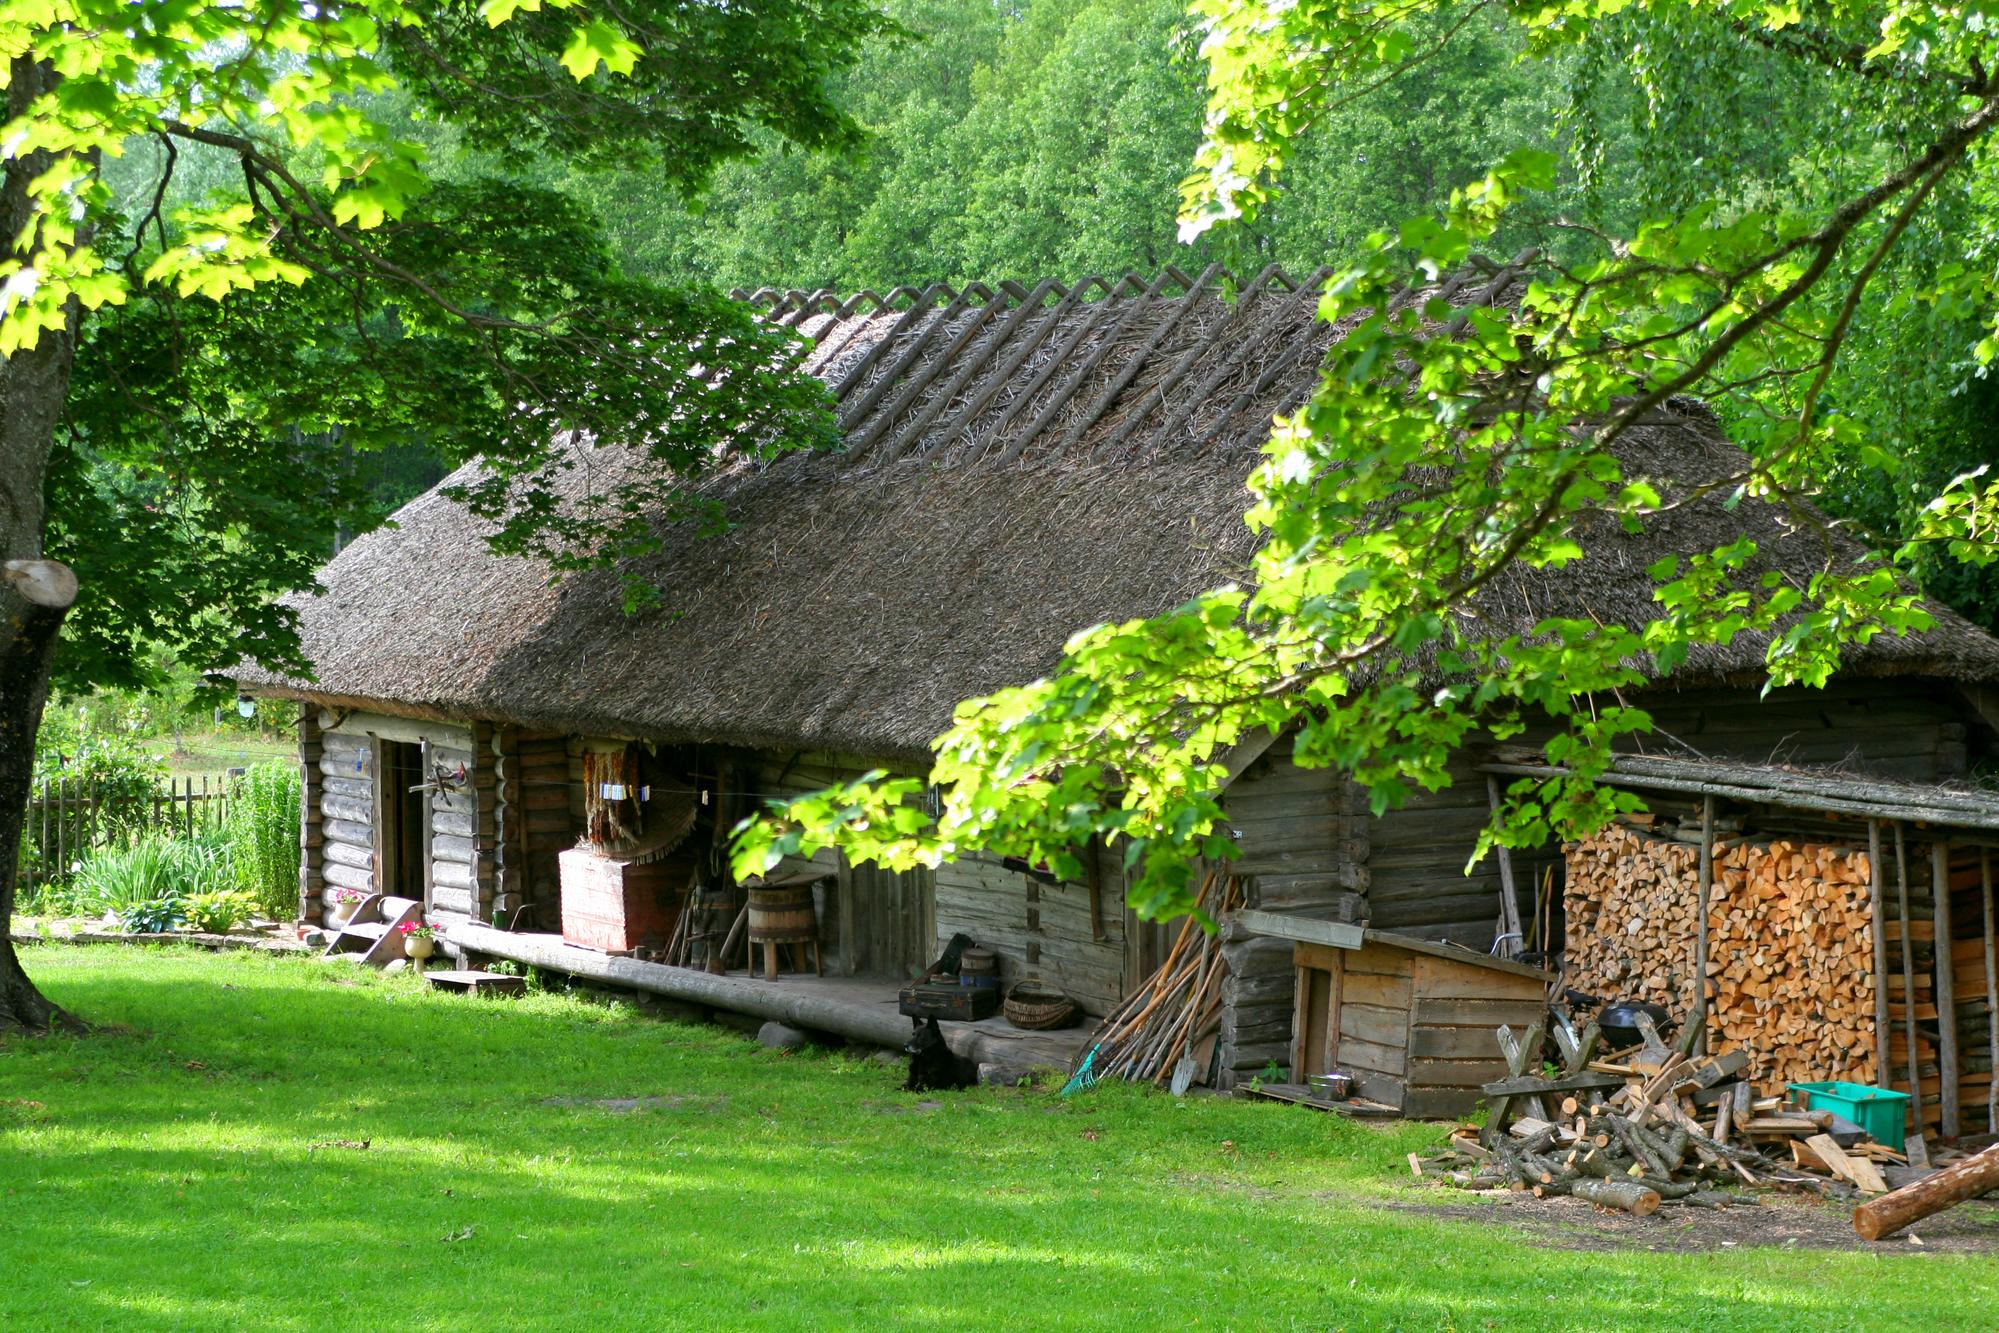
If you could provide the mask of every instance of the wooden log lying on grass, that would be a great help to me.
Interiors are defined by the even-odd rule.
[[[1863,1240],[1879,1240],[1913,1223],[1980,1195],[1999,1189],[1999,1145],[1995,1145],[1918,1181],[1857,1206],[1851,1214],[1855,1231]]]
[[[1583,1178],[1570,1183],[1567,1190],[1571,1195],[1602,1207],[1628,1212],[1643,1217],[1657,1211],[1663,1198],[1656,1190],[1636,1181],[1628,1180]]]

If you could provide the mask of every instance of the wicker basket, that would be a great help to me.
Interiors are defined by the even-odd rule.
[[[1046,1030],[1064,1027],[1074,1022],[1079,1012],[1073,1001],[1058,991],[1034,981],[1018,983],[1007,995],[1003,1007],[1004,1015],[1013,1026],[1029,1030]]]

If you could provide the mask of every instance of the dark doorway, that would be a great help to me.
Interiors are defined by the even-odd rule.
[[[376,789],[377,891],[422,902],[428,907],[429,792],[423,785],[426,778],[421,745],[378,739],[378,784]]]

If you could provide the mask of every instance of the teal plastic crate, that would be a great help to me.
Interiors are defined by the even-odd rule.
[[[1828,1081],[1789,1084],[1790,1091],[1806,1095],[1808,1109],[1834,1113],[1858,1125],[1874,1140],[1899,1148],[1905,1139],[1907,1093],[1848,1082]]]

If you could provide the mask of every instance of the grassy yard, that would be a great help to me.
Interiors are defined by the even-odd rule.
[[[943,1328],[1788,1329],[1991,1328],[1999,1317],[1999,1258],[1940,1254],[1904,1246],[1867,1254],[1742,1247],[1681,1254],[1536,1245],[1501,1220],[1443,1220],[1426,1209],[1445,1197],[1398,1181],[1401,1158],[1432,1132],[1416,1126],[1372,1127],[1272,1104],[1169,1099],[1117,1087],[1076,1098],[985,1090],[918,1098],[899,1091],[900,1071],[865,1059],[769,1053],[722,1029],[666,1024],[562,995],[483,1003],[425,993],[416,983],[298,959],[50,946],[30,951],[29,968],[56,998],[109,1031],[0,1047],[0,1328]],[[1661,1217],[1656,1235],[1670,1244],[1687,1221]]]

